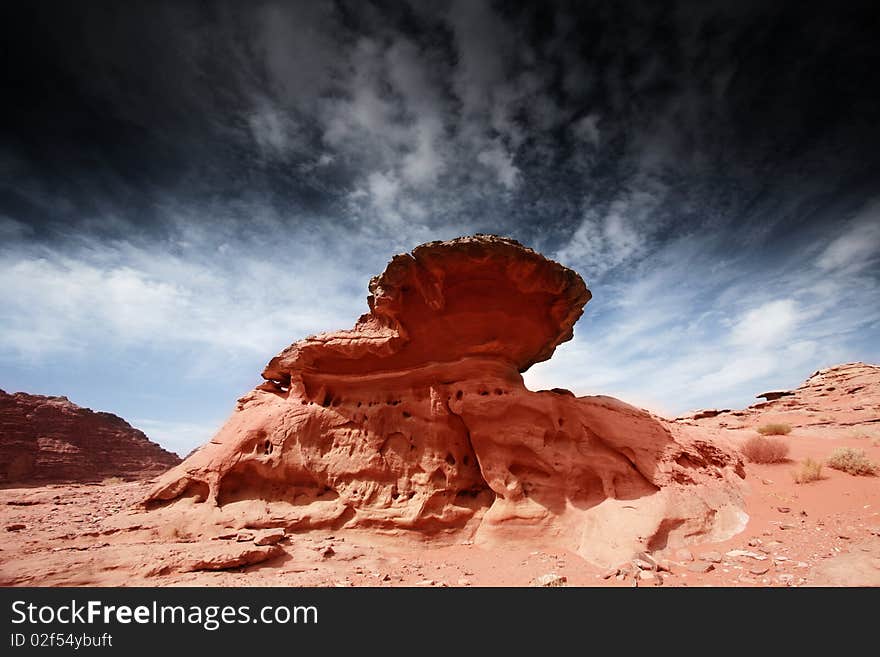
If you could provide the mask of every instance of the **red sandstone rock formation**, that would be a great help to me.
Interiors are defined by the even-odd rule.
[[[591,294],[576,273],[511,240],[487,235],[426,244],[392,259],[384,273],[370,281],[369,310],[351,330],[322,334],[295,343],[271,360],[262,375],[267,381],[239,400],[237,409],[218,435],[162,478],[149,497],[149,507],[172,505],[206,522],[295,529],[333,527],[416,534],[457,533],[487,544],[512,538],[568,546],[592,561],[612,563],[638,549],[657,549],[706,538],[725,538],[745,526],[738,483],[744,472],[738,456],[705,431],[693,432],[609,397],[576,397],[565,390],[527,391],[520,374],[535,363],[550,358],[558,344],[567,341]]]
[[[65,397],[48,397],[21,393],[8,394],[0,389],[0,484],[98,481],[108,477],[145,478],[159,474],[180,462],[179,458],[150,441],[144,434],[113,414],[93,411],[73,404]]]

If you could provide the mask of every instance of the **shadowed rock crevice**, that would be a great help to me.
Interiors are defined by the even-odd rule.
[[[234,414],[213,440],[160,480],[150,497],[151,504],[170,502],[195,489],[208,495],[191,496],[180,512],[208,516],[213,521],[299,528],[338,526],[387,532],[429,534],[465,532],[486,545],[509,538],[551,540],[598,562],[653,541],[678,542],[737,531],[742,523],[736,482],[740,459],[723,446],[706,447],[686,430],[610,397],[576,397],[567,390],[527,391],[520,372],[550,357],[558,344],[568,339],[591,294],[578,275],[513,241],[488,235],[426,244],[392,259],[384,273],[370,281],[369,310],[351,330],[317,335],[295,343],[271,360],[262,374],[266,381],[240,400]],[[637,512],[638,522],[620,525],[617,513],[624,502]]]

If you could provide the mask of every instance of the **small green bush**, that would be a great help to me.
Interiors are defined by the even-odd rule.
[[[845,472],[852,475],[861,476],[871,476],[877,474],[877,465],[870,461],[863,450],[851,448],[841,448],[834,451],[831,456],[827,459],[827,465],[831,468]]]

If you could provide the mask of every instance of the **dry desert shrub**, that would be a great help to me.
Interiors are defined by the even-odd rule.
[[[782,423],[770,423],[757,428],[758,433],[765,435],[786,435],[790,433],[792,429],[790,425]]]
[[[807,483],[820,480],[822,471],[822,464],[810,458],[807,458],[802,461],[799,469],[793,472],[794,479],[797,484]]]
[[[831,456],[827,459],[827,465],[832,468],[854,475],[871,476],[877,474],[877,465],[870,461],[867,457],[866,453],[862,450],[851,448],[841,448],[834,451]]]
[[[125,483],[125,479],[121,477],[116,476],[112,477],[106,478],[101,482],[104,485],[115,485]]]
[[[750,462],[763,464],[770,463],[778,463],[786,460],[789,450],[789,445],[781,439],[761,436],[754,436],[745,441],[740,451]]]

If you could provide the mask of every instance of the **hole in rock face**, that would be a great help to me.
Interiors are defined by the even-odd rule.
[[[456,400],[461,400],[463,397],[463,392],[462,390],[458,390],[455,396]]]
[[[258,499],[270,502],[283,501],[294,504],[307,504],[317,499],[330,500],[337,498],[337,492],[322,485],[309,474],[300,470],[292,471],[274,467],[267,463],[256,461],[242,461],[230,470],[221,480],[219,489],[218,502],[221,506],[233,502]]]
[[[267,455],[271,454],[273,450],[273,446],[271,442],[267,439],[264,443],[264,454]]]
[[[208,498],[209,492],[209,488],[208,484],[200,481],[192,481],[187,487],[181,497],[189,497],[194,498],[196,502],[203,502]]]
[[[456,464],[456,460],[452,454],[448,452],[445,459],[446,463],[450,465],[450,466],[454,466]]]
[[[329,393],[325,393],[324,397],[321,403],[321,406],[326,407],[327,407],[331,404],[332,400],[332,393],[327,392]]]
[[[601,476],[597,473],[590,470],[583,470],[574,479],[576,485],[569,492],[569,498],[573,506],[580,508],[589,508],[600,502],[606,498],[603,482]]]
[[[402,415],[405,418],[410,418],[411,416],[410,412],[404,411],[403,410]]]
[[[480,396],[487,396],[489,395],[489,391],[487,390],[481,390],[479,393]]]
[[[508,470],[513,477],[519,480],[536,480],[547,481],[552,479],[552,475],[544,470],[534,465],[514,462],[508,466]]]
[[[499,395],[499,396],[503,394],[503,390],[499,388],[496,388],[494,391],[495,395]]]
[[[463,465],[468,466],[470,465],[470,459],[469,455],[465,454],[462,459]]]

